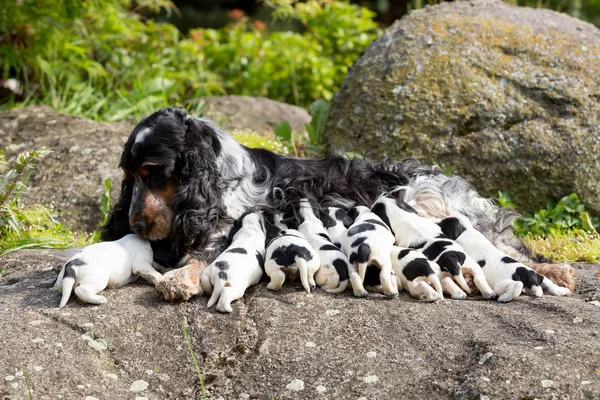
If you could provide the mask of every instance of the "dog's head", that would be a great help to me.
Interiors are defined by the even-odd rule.
[[[221,147],[217,131],[209,122],[188,116],[182,109],[165,108],[144,119],[136,126],[125,144],[119,167],[124,171],[121,196],[103,229],[102,240],[115,240],[131,231],[142,238],[154,241],[170,238],[172,243],[191,248],[219,215],[222,210],[220,177],[217,167],[217,160]]]

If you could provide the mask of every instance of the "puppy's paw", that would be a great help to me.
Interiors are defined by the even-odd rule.
[[[467,294],[465,292],[461,291],[456,291],[451,297],[456,300],[462,300],[467,298]]]
[[[200,281],[201,273],[207,264],[200,262],[196,262],[177,269],[173,270],[165,274],[162,279],[156,283],[156,287],[158,295],[168,301],[181,300],[187,300],[194,296],[202,294],[202,289]]]
[[[493,300],[497,299],[498,295],[492,289],[491,291],[483,293],[482,291],[482,297],[488,300]]]

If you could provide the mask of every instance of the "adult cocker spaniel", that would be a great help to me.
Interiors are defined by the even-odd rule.
[[[190,116],[182,109],[164,108],[139,122],[125,144],[120,163],[124,176],[120,197],[102,231],[102,240],[116,240],[132,232],[152,242],[155,260],[163,265],[180,267],[166,274],[156,288],[166,300],[188,299],[200,292],[200,272],[227,246],[227,234],[234,221],[251,207],[260,206],[276,207],[284,201],[288,204],[305,197],[323,206],[360,204],[369,206],[382,194],[400,186],[405,188],[397,193],[417,203],[420,214],[441,219],[452,211],[462,213],[497,246],[522,259],[527,256],[526,248],[513,236],[510,228],[511,212],[497,207],[482,198],[463,180],[457,177],[447,177],[432,168],[422,166],[414,160],[395,162],[386,159],[378,163],[335,156],[317,160],[286,157],[265,150],[245,148],[230,136],[207,120]],[[556,275],[561,268],[557,266],[546,275]]]

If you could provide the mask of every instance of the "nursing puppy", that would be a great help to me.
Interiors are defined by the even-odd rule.
[[[544,290],[552,295],[563,296],[572,292],[568,289],[558,286],[547,278],[537,273],[532,269],[510,257],[497,248],[481,233],[475,229],[467,218],[459,214],[455,214],[443,219],[439,224],[444,234],[461,245],[468,255],[477,260],[483,271],[488,282],[499,296],[498,302],[510,302],[522,293],[531,294],[537,297],[542,296]]]
[[[319,217],[327,231],[328,235],[336,247],[341,248],[341,240],[348,228],[354,221],[348,216],[346,211],[340,208],[334,207],[328,207],[319,212]]]
[[[441,281],[443,289],[454,299],[466,299],[466,293],[472,293],[464,277],[463,272],[473,275],[474,282],[484,298],[489,299],[496,297],[496,293],[490,288],[480,267],[473,259],[469,257],[459,245],[446,237],[439,226],[434,222],[426,218],[417,215],[414,209],[404,201],[387,197],[382,197],[375,202],[372,209],[390,228],[395,237],[397,246],[416,248],[422,252],[428,259],[437,263],[441,270]]]
[[[398,292],[397,282],[392,273],[392,266],[390,255],[395,239],[386,224],[366,207],[358,206],[350,210],[348,214],[354,221],[342,239],[342,247],[345,253],[349,255],[349,261],[352,266],[351,281],[356,296],[357,292],[363,296],[365,278],[368,267],[376,267],[380,270],[379,278],[382,293],[388,296],[396,296]],[[353,271],[358,271],[358,281],[352,279]]]
[[[315,282],[314,278],[315,272],[319,270],[320,266],[320,260],[318,254],[300,232],[296,230],[287,228],[281,221],[281,215],[279,214],[274,217],[274,222],[267,221],[267,229],[269,241],[266,246],[265,267],[266,274],[270,277],[270,281],[267,287],[270,290],[280,290],[286,278],[294,282],[299,276],[303,287],[309,294],[315,287]],[[338,278],[334,286],[338,286]]]
[[[320,263],[320,267],[315,276],[316,283],[322,288],[331,293],[340,293],[346,290],[349,282],[349,272],[350,264],[346,255],[337,247],[332,243],[322,222],[317,216],[318,211],[312,207],[308,200],[304,199],[300,201],[299,210],[299,215],[300,223],[297,229],[306,239],[318,254]]]
[[[130,233],[117,241],[97,243],[86,247],[67,261],[58,276],[55,287],[62,295],[59,308],[63,308],[68,301],[74,289],[75,294],[82,302],[99,305],[107,303],[107,298],[97,294],[106,288],[120,287],[134,281],[140,276],[154,284],[162,278],[161,274],[153,268],[153,253],[149,242]]]
[[[217,303],[216,310],[222,312],[232,312],[231,303],[243,296],[247,288],[258,283],[263,275],[265,244],[266,235],[263,218],[258,212],[246,212],[234,224],[229,235],[231,245],[220,255],[202,272],[201,281],[202,290],[207,293],[213,292],[207,304],[208,309]]]
[[[443,299],[443,290],[439,278],[441,271],[437,263],[431,261],[423,254],[416,250],[394,246],[391,254],[392,266],[395,273],[399,278],[403,286],[411,295],[411,296],[426,302],[432,302]]]

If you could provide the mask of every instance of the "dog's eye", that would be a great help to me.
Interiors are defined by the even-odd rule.
[[[134,178],[133,174],[126,169],[124,168],[122,168],[124,175],[124,179],[127,180],[133,180]]]

